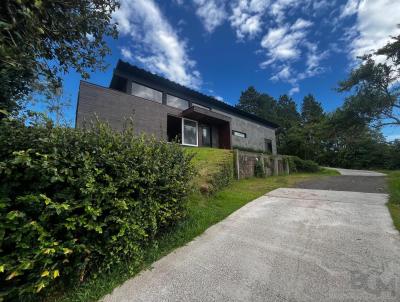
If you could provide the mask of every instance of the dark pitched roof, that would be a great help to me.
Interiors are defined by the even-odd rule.
[[[273,128],[279,128],[279,125],[259,117],[253,114],[246,112],[224,102],[218,100],[213,97],[203,94],[190,88],[184,86],[160,76],[138,67],[130,64],[119,59],[115,70],[124,72],[128,74],[134,74],[141,77],[145,80],[158,83],[160,85],[170,88],[171,90],[180,91],[181,93],[202,101],[205,103],[225,110],[258,122],[259,123],[267,126]],[[113,77],[109,87],[113,86],[114,76]]]

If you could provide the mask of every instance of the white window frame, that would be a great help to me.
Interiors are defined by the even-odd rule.
[[[247,133],[235,130],[232,130],[232,135],[240,138],[246,139],[247,137]]]
[[[198,146],[198,139],[199,135],[198,130],[198,123],[197,121],[185,118],[182,118],[182,145],[189,146],[199,147]],[[186,120],[190,121],[195,122],[196,126],[196,144],[188,144],[183,142],[185,141],[184,134],[184,121]]]

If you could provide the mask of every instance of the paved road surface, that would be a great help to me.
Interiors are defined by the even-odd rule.
[[[303,182],[297,184],[296,187],[300,188],[309,189],[327,190],[350,191],[372,193],[386,193],[387,189],[386,181],[384,177],[368,176],[354,176],[342,175],[338,176],[326,177],[315,180],[315,179]]]
[[[400,236],[394,228],[385,203],[387,199],[387,194],[321,190],[292,188],[276,190],[251,202],[231,215],[226,219],[210,228],[200,237],[155,263],[152,270],[145,271],[116,289],[109,295],[104,297],[103,301],[241,301],[348,301],[400,301]]]
[[[385,174],[379,172],[362,170],[343,169],[339,168],[330,168],[328,169],[333,169],[338,171],[341,175],[358,176],[385,176]]]

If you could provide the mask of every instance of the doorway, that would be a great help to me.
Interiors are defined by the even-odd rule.
[[[175,141],[173,142],[181,143],[182,141],[182,125],[181,118],[176,117],[174,116],[168,115],[167,118],[167,131],[168,141],[171,142]]]

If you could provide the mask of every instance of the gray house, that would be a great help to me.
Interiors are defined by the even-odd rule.
[[[276,155],[276,144],[275,131],[278,125],[238,109],[226,103],[183,86],[120,60],[115,68],[109,88],[103,87],[82,81],[80,85],[76,118],[76,126],[81,127],[96,114],[100,119],[108,122],[115,130],[122,129],[125,118],[133,117],[134,127],[138,133],[145,133],[153,135],[160,139],[171,141],[176,139],[184,145],[193,146],[204,146],[229,149],[234,147],[265,151]]]

